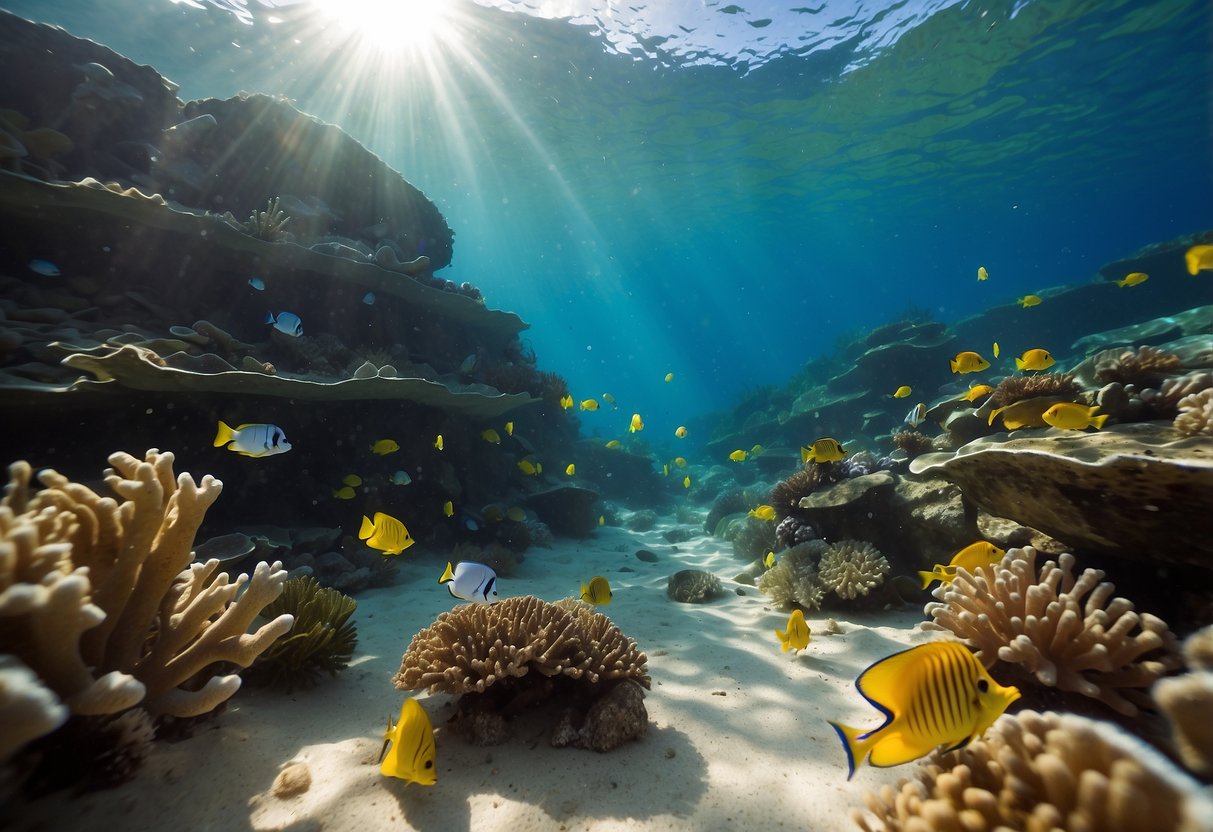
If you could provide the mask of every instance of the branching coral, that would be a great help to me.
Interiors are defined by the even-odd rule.
[[[285,233],[285,227],[291,219],[279,208],[279,199],[275,197],[269,200],[265,211],[253,211],[244,225],[248,234],[265,241],[274,242],[280,240]]]
[[[1179,412],[1173,423],[1176,430],[1187,436],[1213,436],[1213,388],[1186,396],[1178,401],[1178,408]]]
[[[772,598],[774,604],[783,609],[799,606],[809,610],[819,609],[825,590],[818,578],[814,562],[827,545],[821,541],[810,541],[792,547],[781,554],[776,564],[761,576],[758,583],[758,589]]]
[[[889,563],[874,546],[864,541],[845,540],[827,545],[819,565],[819,579],[822,585],[844,599],[849,600],[866,595],[874,588],[883,583],[884,577],[890,569]]]
[[[1183,653],[1189,672],[1177,677],[1161,679],[1152,690],[1155,700],[1171,724],[1172,739],[1180,758],[1187,767],[1205,777],[1213,774],[1213,722],[1209,719],[1213,711],[1213,625],[1190,636],[1185,642]]]
[[[1170,416],[1176,413],[1179,401],[1188,396],[1213,388],[1213,372],[1199,371],[1167,379],[1156,389],[1151,388],[1141,391],[1140,395],[1159,416]]]
[[[1072,374],[1042,373],[1028,376],[1009,376],[1000,381],[992,393],[989,401],[993,407],[1004,407],[1019,401],[1034,398],[1045,397],[1076,398],[1081,391]]]
[[[818,465],[806,465],[778,483],[772,489],[770,495],[770,503],[776,510],[781,519],[790,516],[804,516],[800,505],[800,499],[812,493],[820,482],[820,471]]]
[[[977,656],[988,669],[997,661],[1021,665],[1043,684],[1098,699],[1120,713],[1131,716],[1150,701],[1145,691],[1162,675],[1177,665],[1176,640],[1164,621],[1148,613],[1138,614],[1129,600],[1112,597],[1116,587],[1104,581],[1102,570],[1086,569],[1076,578],[1073,573],[1075,561],[1070,553],[1045,563],[1036,576],[1036,549],[1010,549],[1000,563],[970,573],[962,569],[951,583],[937,587],[932,594],[938,601],[927,604],[925,611],[932,619],[925,627],[948,630],[977,648]]]
[[[1095,376],[1101,383],[1117,382],[1145,387],[1155,386],[1163,379],[1178,372],[1182,364],[1181,359],[1176,355],[1151,346],[1142,346],[1135,349],[1108,349],[1094,356]]]
[[[261,612],[262,617],[271,620],[282,614],[290,614],[295,621],[288,635],[273,644],[260,656],[251,669],[257,678],[262,678],[272,685],[284,688],[288,693],[297,687],[312,687],[324,672],[334,677],[348,666],[357,643],[357,627],[350,619],[357,606],[355,600],[335,589],[323,587],[313,577],[300,577],[285,581],[282,595]]]
[[[913,778],[865,795],[869,812],[852,811],[853,820],[866,832],[981,832],[1013,829],[1028,832],[1051,832],[1055,830],[1106,830],[1110,832],[1151,832],[1164,829],[1176,832],[1197,832],[1213,826],[1213,804],[1195,783],[1153,749],[1112,726],[1075,715],[1024,711],[1000,718],[983,737],[954,752],[932,754]]]

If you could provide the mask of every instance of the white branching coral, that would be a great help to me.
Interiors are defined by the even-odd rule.
[[[884,577],[890,569],[889,563],[873,545],[864,541],[844,540],[827,546],[819,564],[819,579],[823,586],[833,591],[841,598],[848,600],[867,595],[872,589],[883,583]]]
[[[1062,554],[1057,562],[1047,561],[1036,576],[1036,550],[1029,547],[1009,550],[1000,563],[970,573],[961,568],[952,583],[937,587],[932,594],[939,600],[927,604],[925,612],[932,620],[922,626],[950,631],[977,649],[977,656],[988,669],[997,661],[1021,665],[1043,684],[1097,699],[1129,717],[1150,703],[1148,689],[1160,677],[1178,665],[1175,636],[1161,619],[1147,613],[1137,613],[1129,600],[1113,596],[1115,589],[1101,570],[1085,569],[1077,578],[1073,573],[1075,561],[1071,554]]]
[[[1186,436],[1213,436],[1213,388],[1209,388],[1199,392],[1188,395],[1178,401],[1178,413],[1173,424],[1176,430]]]

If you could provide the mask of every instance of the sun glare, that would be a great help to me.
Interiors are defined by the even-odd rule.
[[[427,50],[441,40],[450,36],[447,16],[449,5],[445,0],[313,0],[314,7],[326,17],[334,21],[364,43],[386,52]]]

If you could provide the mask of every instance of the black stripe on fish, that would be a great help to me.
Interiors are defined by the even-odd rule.
[[[484,599],[487,601],[489,595],[493,593],[496,579],[496,576],[492,576],[487,582],[484,587],[483,594]]]

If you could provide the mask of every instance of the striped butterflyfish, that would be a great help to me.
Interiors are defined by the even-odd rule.
[[[405,701],[398,721],[393,725],[390,719],[383,738],[384,742],[380,757],[380,770],[383,775],[395,777],[423,785],[434,785],[436,781],[436,747],[431,723],[423,707],[412,697]]]

